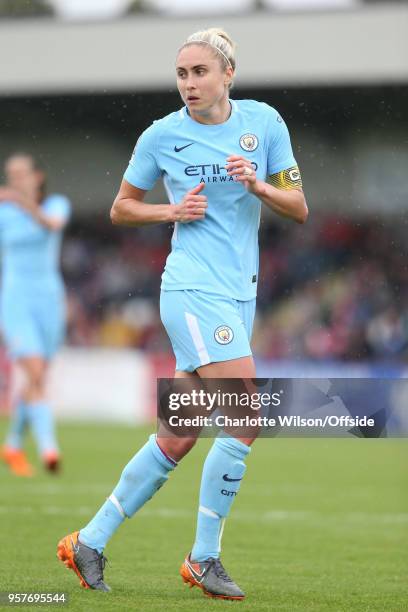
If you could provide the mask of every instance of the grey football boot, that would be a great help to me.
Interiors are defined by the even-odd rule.
[[[219,559],[211,557],[201,562],[195,562],[190,560],[190,554],[185,559],[180,569],[180,574],[184,582],[189,584],[190,587],[197,586],[203,590],[204,594],[210,597],[231,600],[244,600],[245,594],[228,575]]]
[[[104,555],[80,542],[78,538],[79,532],[77,531],[66,536],[58,542],[57,552],[57,556],[65,565],[68,569],[72,569],[77,575],[83,587],[107,592],[111,590],[109,586],[104,582],[103,573],[107,559]]]

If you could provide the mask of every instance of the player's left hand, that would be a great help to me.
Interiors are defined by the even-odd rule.
[[[255,189],[257,181],[256,172],[253,167],[252,162],[242,156],[236,155],[232,155],[227,158],[226,170],[229,176],[234,175],[236,180],[243,183],[244,187],[252,193]]]

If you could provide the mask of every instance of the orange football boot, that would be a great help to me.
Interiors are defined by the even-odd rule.
[[[23,450],[14,448],[7,446],[3,446],[0,452],[0,456],[4,463],[6,463],[12,473],[18,476],[27,477],[32,477],[35,472],[33,467],[28,461],[25,453]]]
[[[239,601],[245,599],[245,594],[228,575],[223,566],[220,559],[211,557],[201,562],[192,562],[189,554],[185,559],[180,569],[180,574],[184,582],[190,585],[190,588],[197,585],[203,592],[207,597]]]
[[[57,549],[57,556],[64,564],[69,569],[73,570],[77,575],[80,581],[82,587],[108,592],[112,589],[104,582],[103,573],[107,559],[102,553],[85,545],[78,539],[79,531],[76,531],[62,538],[58,544]]]
[[[61,457],[59,453],[53,449],[49,451],[45,451],[42,456],[43,465],[49,472],[58,473],[61,469]]]

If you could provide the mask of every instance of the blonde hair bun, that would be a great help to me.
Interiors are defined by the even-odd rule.
[[[218,53],[223,62],[224,68],[227,68],[229,64],[235,71],[236,64],[235,59],[235,51],[236,45],[230,37],[222,28],[216,27],[206,29],[196,32],[190,35],[184,43],[181,48],[187,45],[196,44],[207,44],[214,48]]]

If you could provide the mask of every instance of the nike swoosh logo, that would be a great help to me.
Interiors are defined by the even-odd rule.
[[[192,142],[188,144],[181,147],[174,146],[174,151],[178,153],[179,152],[188,147],[194,144],[194,142]]]
[[[205,571],[201,574],[197,573],[187,559],[185,561],[191,573],[196,581],[200,583],[202,582],[205,576]]]
[[[229,478],[227,473],[223,475],[223,480],[227,481],[228,482],[234,482],[242,480],[242,478]]]

